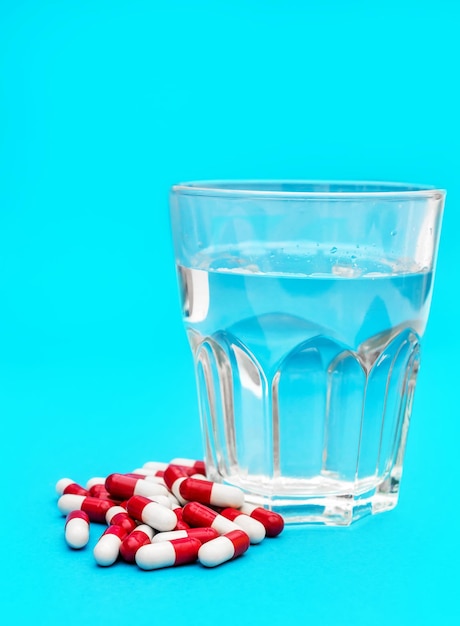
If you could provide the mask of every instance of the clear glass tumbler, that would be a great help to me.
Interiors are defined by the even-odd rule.
[[[363,516],[392,509],[397,502],[414,391],[420,359],[420,344],[429,314],[445,191],[418,185],[364,182],[266,181],[223,181],[177,184],[171,193],[171,218],[184,320],[195,362],[207,475],[213,480],[243,488],[247,500],[282,513],[288,521],[347,525]]]

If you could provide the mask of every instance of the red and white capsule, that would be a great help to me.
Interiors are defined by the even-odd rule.
[[[88,490],[69,478],[61,478],[56,484],[56,491],[59,495],[68,494],[85,495],[83,496],[89,495]]]
[[[248,535],[243,530],[234,530],[204,544],[200,548],[198,554],[198,559],[201,564],[207,567],[214,567],[223,563],[234,559],[248,550],[250,544]]]
[[[81,510],[87,513],[91,522],[104,523],[107,510],[116,504],[114,501],[106,499],[98,499],[93,497],[73,494],[63,494],[58,501],[58,508],[63,515],[67,515],[72,511]]]
[[[130,517],[125,508],[118,506],[113,506],[107,511],[106,516],[106,521],[108,525],[117,525],[122,527],[129,533],[133,531],[138,525],[134,519]]]
[[[232,508],[225,508],[219,512],[222,516],[232,521],[244,530],[249,537],[251,544],[258,544],[265,538],[266,534],[265,527],[257,520],[243,513],[239,510]]]
[[[137,552],[135,558],[136,563],[141,569],[150,570],[181,565],[193,562],[197,560],[198,552],[202,545],[198,539],[190,538],[181,538],[174,540],[147,544],[141,547]]]
[[[210,527],[206,527],[202,528],[193,528],[159,533],[154,536],[151,543],[157,543],[165,541],[170,541],[185,538],[192,538],[197,539],[202,544],[218,537],[219,533],[214,529]]]
[[[235,523],[202,504],[197,502],[190,502],[184,506],[182,512],[183,520],[192,527],[210,527],[216,530],[221,535],[236,530],[241,531],[242,529]]]
[[[194,470],[194,472],[206,475],[206,469],[204,461],[186,458],[175,458],[170,461],[170,464],[188,467]]]
[[[145,524],[141,524],[127,536],[122,542],[119,549],[122,557],[126,562],[133,563],[135,562],[135,556],[138,550],[144,545],[150,544],[154,534],[153,528]]]
[[[244,503],[244,494],[239,488],[219,484],[209,481],[205,478],[198,479],[190,477],[190,473],[191,469],[184,466],[171,464],[165,471],[164,476],[165,483],[182,505],[189,501],[195,501],[214,506],[239,508]]]
[[[195,501],[207,505],[218,507],[226,507],[239,508],[244,503],[244,493],[239,488],[212,482],[205,479],[185,478],[179,478],[174,484],[172,488],[173,494],[187,501]]]
[[[126,529],[118,525],[110,525],[105,531],[98,541],[94,548],[93,553],[95,560],[97,564],[104,567],[112,565],[117,559],[120,553],[120,548],[123,541],[128,535],[129,533]]]
[[[130,498],[127,503],[127,510],[130,516],[137,520],[141,521],[146,524],[159,531],[169,531],[174,529],[177,523],[177,516],[174,511],[146,497],[137,495]]]
[[[106,489],[114,498],[121,499],[127,499],[134,495],[146,496],[167,495],[167,490],[164,486],[147,481],[142,478],[138,478],[124,475],[124,474],[113,473],[106,478],[105,485]]]
[[[89,540],[90,522],[88,514],[80,510],[71,511],[67,516],[65,527],[65,540],[70,547],[76,549],[80,549],[86,546]]]
[[[282,516],[272,511],[268,511],[262,507],[246,503],[245,502],[241,508],[240,507],[241,512],[260,522],[266,528],[266,537],[275,537],[281,533],[284,528],[284,520]]]

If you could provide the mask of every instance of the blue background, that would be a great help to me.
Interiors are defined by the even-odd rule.
[[[460,345],[457,324],[459,197],[459,5],[455,1],[313,2],[267,0],[256,2],[104,0],[3,0],[0,6],[0,362],[1,461],[3,474],[1,607],[7,624],[142,624],[176,622],[233,624],[276,623],[367,624],[458,623],[458,455],[457,362]],[[179,180],[252,177],[398,180],[439,185],[449,190],[436,284],[410,433],[400,503],[396,511],[363,521],[349,529],[293,527],[221,569],[205,570],[196,566],[146,573],[123,564],[103,570],[94,564],[90,548],[75,554],[63,544],[63,520],[55,508],[54,484],[63,475],[84,483],[90,476],[130,470],[148,460],[202,455],[192,362],[180,318],[168,217],[168,187]]]

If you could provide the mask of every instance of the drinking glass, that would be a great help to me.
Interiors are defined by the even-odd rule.
[[[244,489],[248,501],[281,513],[287,521],[347,525],[363,516],[392,509],[397,502],[420,355],[420,345],[429,314],[445,191],[421,185],[370,182],[262,181],[206,181],[174,185],[171,195],[171,219],[184,322],[195,364],[205,459],[209,479]]]

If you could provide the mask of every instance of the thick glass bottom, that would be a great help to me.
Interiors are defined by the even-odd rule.
[[[282,515],[287,524],[318,524],[338,526],[347,526],[364,517],[391,510],[398,504],[399,478],[393,477],[378,482],[373,478],[352,483],[322,477],[310,480],[287,481],[282,479],[270,481],[270,493],[267,489],[268,485],[262,478],[253,477],[252,481],[238,479],[234,476],[224,479],[216,473],[211,472],[210,479],[229,485],[240,487],[245,491],[247,502],[272,510]]]

